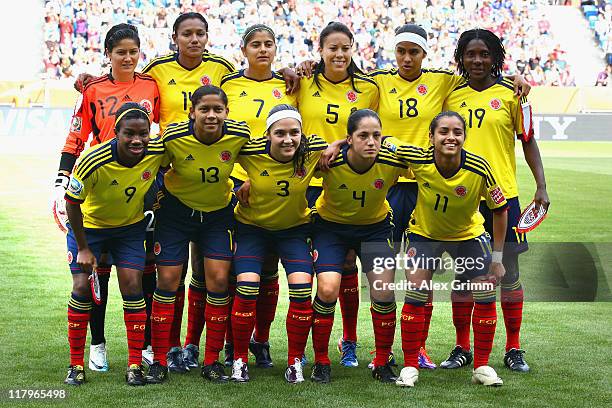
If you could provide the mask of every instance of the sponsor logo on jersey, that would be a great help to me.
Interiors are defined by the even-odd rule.
[[[168,85],[176,85],[176,81],[173,79],[171,79],[168,83]]]
[[[466,195],[467,191],[466,187],[464,186],[460,185],[455,188],[455,192],[458,197],[463,197]]]
[[[111,183],[110,182],[110,186],[115,186],[119,185],[119,184],[116,179],[113,179]]]
[[[226,162],[230,160],[231,160],[232,157],[231,152],[227,151],[224,151],[220,153],[220,158],[222,162]]]
[[[126,94],[123,99],[125,101],[131,101],[131,97],[130,99],[129,95]]]
[[[159,242],[155,242],[154,245],[153,250],[155,255],[159,255],[161,252],[161,244]]]
[[[501,204],[505,199],[504,195],[500,187],[499,186],[490,192],[491,200],[496,204]]]
[[[392,94],[397,94],[397,92],[396,88],[392,88],[389,93]]]
[[[81,130],[82,125],[82,121],[81,117],[74,116],[72,119],[71,126],[71,131],[78,132],[82,131]]]
[[[68,251],[67,254],[67,261],[70,265],[72,263],[74,258],[73,259],[73,255],[71,251]]]
[[[148,112],[146,113],[151,114],[153,107],[152,103],[148,99],[144,99],[139,102],[139,104]]]
[[[349,188],[345,185],[347,184],[342,184],[337,188],[340,189],[347,189]]]
[[[350,90],[346,93],[346,97],[348,101],[352,103],[356,102],[358,97],[356,92],[354,90]]]
[[[248,94],[244,91],[242,91],[239,96],[240,97],[246,97],[247,95]]]
[[[211,83],[211,78],[209,76],[205,75],[200,78],[200,81],[203,86],[210,85]]]
[[[269,176],[269,174],[267,170],[263,170],[260,174],[260,176]]]
[[[311,96],[316,97],[321,97],[320,93],[321,92],[317,91]]]
[[[417,93],[422,96],[426,95],[428,92],[428,87],[424,84],[419,84],[417,87]]]
[[[467,105],[465,102],[464,100],[460,106],[460,108],[464,108],[468,106]]]
[[[384,184],[384,180],[382,179],[376,179],[373,184],[374,188],[379,189],[379,190],[383,188]]]
[[[150,179],[152,174],[150,170],[148,169],[142,173],[141,178],[144,181],[146,181]]]
[[[280,99],[284,96],[283,95],[280,90],[279,90],[276,88],[274,88],[272,92],[272,94],[276,99]]]
[[[185,161],[193,161],[195,160],[193,156],[191,155],[193,154],[188,154],[190,155],[186,156]]]
[[[427,182],[426,181],[423,185],[424,188],[431,188],[430,184]]]
[[[68,188],[68,191],[77,195],[81,193],[83,188],[83,184],[78,180],[74,177],[71,178]]]
[[[489,103],[490,107],[495,110],[499,110],[501,108],[502,104],[501,100],[497,98],[493,98]]]

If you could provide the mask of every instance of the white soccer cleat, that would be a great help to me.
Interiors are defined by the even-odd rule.
[[[150,345],[146,347],[148,348],[142,350],[142,361],[143,365],[150,366],[154,363],[154,355],[153,350],[151,345]]]
[[[242,358],[233,361],[232,369],[232,373],[230,379],[232,381],[240,383],[244,383],[249,381],[249,377],[247,363],[243,362]]]
[[[493,368],[489,366],[481,366],[473,370],[472,383],[477,384],[481,384],[487,386],[503,386],[503,381],[501,379]]]
[[[107,354],[105,343],[100,343],[99,345],[90,345],[89,362],[89,369],[93,371],[104,372],[108,371],[109,367],[108,365]]]
[[[418,380],[419,374],[418,369],[414,367],[404,367],[401,371],[396,381],[396,385],[403,387],[413,387]]]
[[[303,372],[303,368],[300,359],[294,358],[294,364],[287,367],[285,374],[285,378],[287,382],[292,384],[296,384],[304,382]]]

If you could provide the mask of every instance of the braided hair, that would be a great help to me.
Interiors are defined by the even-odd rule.
[[[469,75],[463,63],[464,53],[471,40],[480,40],[484,42],[492,56],[493,62],[491,70],[491,74],[496,77],[499,77],[502,73],[505,56],[505,49],[500,38],[490,31],[485,29],[472,29],[462,33],[458,41],[454,56],[455,62],[457,63],[459,72],[466,80],[469,79]]]

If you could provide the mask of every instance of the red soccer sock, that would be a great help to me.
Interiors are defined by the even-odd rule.
[[[174,310],[173,321],[170,333],[170,347],[181,347],[180,337],[182,324],[182,320],[184,311],[185,291],[185,287],[183,282],[181,282],[177,290],[175,300],[175,305]]]
[[[257,299],[256,308],[256,314],[254,338],[255,342],[263,343],[268,341],[271,325],[275,317],[278,300],[279,292],[278,276],[275,276],[272,280],[266,281],[262,280],[260,285],[259,296]]]
[[[389,355],[392,349],[394,338],[396,323],[396,306],[395,302],[374,302],[371,307],[371,311],[374,335],[376,354],[373,363],[376,367],[387,365]]]
[[[86,342],[87,330],[91,307],[91,299],[87,297],[82,297],[72,293],[68,303],[68,309],[67,313],[68,321],[68,339],[70,351],[70,366],[77,365],[84,366],[84,350]]]
[[[471,349],[470,336],[470,324],[472,317],[472,312],[474,305],[472,294],[468,292],[466,293],[460,293],[454,291],[451,292],[452,308],[452,317],[456,332],[456,344],[462,347],[465,351],[469,351]]]
[[[199,347],[205,321],[206,293],[205,282],[199,281],[193,277],[192,278],[188,291],[188,316],[187,333],[185,342],[185,346],[192,344]]]
[[[489,357],[493,346],[493,342],[496,328],[497,317],[496,310],[496,305],[494,301],[489,303],[476,303],[474,307],[473,319],[472,323],[474,332],[474,369],[484,365],[488,365]]]
[[[128,367],[133,364],[141,365],[142,356],[141,352],[144,342],[145,327],[147,318],[146,311],[146,305],[142,294],[135,296],[123,296],[124,321],[126,327],[128,351]]]
[[[327,303],[322,301],[316,295],[313,304],[313,313],[312,336],[313,347],[315,356],[315,363],[319,363],[328,365],[331,364],[328,354],[330,336],[333,326],[335,306],[336,302]]]
[[[431,319],[433,311],[433,291],[429,291],[427,301],[424,306],[424,322],[421,347],[425,349],[429,331]]]
[[[175,292],[163,291],[158,288],[154,291],[151,318],[151,343],[155,358],[162,366],[167,366],[167,353],[170,347],[170,333],[174,316],[175,300]]]
[[[290,301],[286,321],[286,326],[288,345],[288,365],[293,365],[296,359],[301,360],[304,353],[310,330],[312,326],[312,321],[313,313],[311,299],[311,291],[312,287],[311,283],[306,283],[302,284],[289,284],[289,297]]]
[[[522,321],[524,298],[524,292],[519,282],[519,289],[515,290],[506,290],[502,285],[501,294],[501,303],[506,331],[506,352],[513,348],[520,349],[520,332]]]
[[[359,303],[359,297],[358,274],[356,269],[347,274],[342,274],[339,296],[340,306],[342,315],[343,333],[343,340],[347,341],[356,342],[357,340],[357,326]]]
[[[205,311],[206,330],[205,349],[203,365],[207,366],[218,360],[220,351],[223,347],[229,312],[229,305],[230,299],[227,292],[219,293],[208,291],[207,296],[207,303]]]
[[[256,305],[259,288],[259,282],[237,282],[236,293],[233,302],[231,316],[232,330],[233,334],[234,360],[241,359],[245,364],[248,360],[248,347],[255,323],[256,316]]]
[[[423,332],[424,316],[424,308],[423,304],[406,303],[403,306],[400,321],[401,319],[401,329],[402,349],[404,356],[404,366],[418,368],[418,357],[419,351],[422,341],[421,337]]]

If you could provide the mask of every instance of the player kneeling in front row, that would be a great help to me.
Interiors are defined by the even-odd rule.
[[[150,127],[149,116],[145,108],[135,103],[126,103],[117,111],[115,128],[116,138],[92,148],[82,155],[72,175],[66,194],[66,206],[69,223],[67,236],[68,260],[73,278],[73,288],[68,307],[68,337],[70,346],[71,362],[65,384],[79,385],[86,381],[83,366],[87,327],[92,301],[88,276],[97,265],[97,260],[103,251],[108,251],[115,261],[120,289],[123,299],[124,317],[127,333],[129,358],[126,378],[128,385],[146,385],[141,365],[146,319],[146,308],[142,290],[142,276],[145,260],[145,226],[143,210],[145,195],[153,183],[164,156],[164,147],[160,139],[149,142]]]
[[[487,161],[462,149],[465,139],[466,123],[457,112],[443,112],[436,116],[430,126],[430,141],[433,146],[427,149],[404,145],[396,149],[397,156],[410,167],[418,183],[418,200],[409,224],[408,249],[407,253],[411,258],[406,274],[409,285],[401,315],[402,348],[404,355],[404,366],[395,384],[411,388],[418,379],[418,357],[424,322],[424,305],[427,300],[433,272],[438,266],[443,253],[448,252],[454,260],[456,272],[463,268],[460,279],[462,283],[471,283],[475,304],[473,316],[474,338],[475,344],[473,382],[486,385],[499,386],[503,383],[494,370],[487,365],[493,342],[497,320],[495,298],[495,286],[503,276],[506,270],[501,262],[507,223],[507,202],[500,188],[496,183],[491,169]],[[484,219],[478,210],[481,196],[486,198],[487,205],[493,212],[494,250],[491,254],[490,239],[483,226]]]

